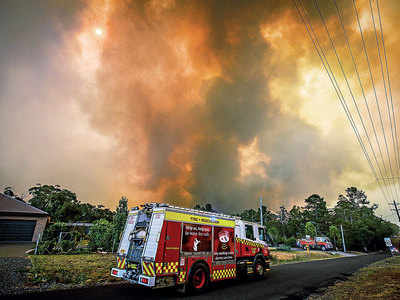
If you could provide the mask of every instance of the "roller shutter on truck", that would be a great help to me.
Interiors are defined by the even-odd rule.
[[[32,240],[36,224],[36,220],[20,220],[0,219],[0,241],[24,241],[31,242]]]

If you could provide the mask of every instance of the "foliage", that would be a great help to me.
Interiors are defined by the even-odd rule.
[[[318,236],[329,236],[336,246],[342,247],[342,243],[341,234],[338,228],[342,224],[344,233],[346,246],[347,250],[374,250],[385,249],[384,237],[389,237],[399,233],[399,227],[396,225],[376,216],[375,212],[378,206],[370,203],[365,192],[354,187],[350,187],[346,189],[344,194],[339,195],[336,205],[331,209],[328,208],[325,199],[317,194],[313,194],[304,200],[305,204],[304,207],[294,205],[289,212],[282,206],[278,215],[272,212],[263,205],[263,221],[267,228],[267,232],[273,239],[275,244],[291,241],[295,238],[303,238],[307,234],[313,237]],[[260,222],[260,216],[259,210],[247,209],[238,214],[243,220],[255,222]]]
[[[29,201],[30,204],[46,212],[50,215],[52,221],[61,222],[72,222],[76,221],[85,222],[91,222],[97,219],[103,218],[112,221],[113,217],[113,213],[108,209],[104,209],[103,206],[99,205],[97,207],[87,203],[82,203],[77,199],[76,194],[66,189],[62,189],[59,185],[41,185],[39,184],[29,189],[29,193],[32,197]]]
[[[269,228],[268,227],[267,232],[268,234],[271,238],[274,243],[275,244],[279,244],[277,243],[281,242],[281,236],[279,230],[275,227],[273,226]]]
[[[317,235],[316,229],[315,225],[311,222],[307,222],[305,226],[305,233],[313,238]]]
[[[208,203],[206,203],[205,206],[201,206],[198,204],[197,204],[192,208],[199,210],[210,212],[214,212],[215,211],[212,207],[212,204]]]
[[[296,247],[296,238],[292,236],[293,237],[290,237],[285,240],[285,244],[290,246],[292,247]]]
[[[71,252],[75,252],[76,247],[81,239],[83,238],[83,234],[76,230],[71,230],[66,224],[61,222],[56,222],[58,223],[51,224],[46,227],[44,231],[43,237],[40,242],[38,246],[38,254],[50,254]],[[60,233],[63,233],[62,239],[60,241]]]
[[[329,227],[329,214],[326,202],[323,198],[316,194],[313,194],[305,200],[306,205],[303,209],[304,218],[306,222],[312,222],[316,227],[316,234],[312,236],[320,235],[327,232]]]
[[[88,245],[90,250],[94,251],[100,248],[104,251],[111,251],[113,242],[113,227],[111,223],[105,219],[101,219],[94,222],[94,224],[91,228],[88,236],[89,238],[89,243]]]
[[[128,214],[128,200],[127,198],[123,196],[119,201],[118,207],[116,208],[116,212],[113,219],[113,236],[115,240],[115,244],[118,244],[120,240],[120,237],[124,229],[126,221]]]
[[[340,232],[337,226],[333,225],[330,225],[329,228],[329,236],[331,240],[335,246],[341,246],[341,239]]]

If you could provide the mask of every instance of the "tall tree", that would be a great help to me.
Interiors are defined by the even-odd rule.
[[[116,212],[113,219],[114,233],[114,237],[116,242],[119,242],[120,238],[120,235],[124,229],[124,228],[128,214],[128,199],[124,196],[122,196],[116,209]]]
[[[302,209],[304,209],[304,215],[307,221],[311,221],[315,224],[317,228],[318,234],[326,234],[328,230],[329,226],[329,213],[326,202],[319,194],[314,194],[305,199],[306,206]]]

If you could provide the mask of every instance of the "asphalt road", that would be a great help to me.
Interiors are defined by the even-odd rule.
[[[48,299],[54,299],[58,300],[67,299],[103,300],[146,299],[216,299],[220,300],[227,299],[231,300],[238,299],[302,299],[306,297],[317,289],[332,284],[337,280],[345,278],[360,268],[374,262],[385,258],[385,254],[372,254],[360,256],[316,261],[300,263],[287,264],[273,267],[265,279],[257,281],[253,280],[241,281],[233,280],[216,283],[211,286],[210,290],[201,295],[186,297],[176,293],[174,289],[165,289],[151,290],[144,288],[127,285],[116,285],[104,287],[98,287],[40,293],[8,298],[13,299],[24,299],[28,300],[37,299],[43,300]]]

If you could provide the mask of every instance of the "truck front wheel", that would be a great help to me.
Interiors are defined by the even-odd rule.
[[[264,277],[265,273],[265,265],[263,260],[259,258],[254,262],[254,274],[257,280],[258,279],[262,279]]]
[[[189,291],[195,293],[200,293],[204,291],[208,288],[209,284],[209,273],[206,267],[201,264],[198,264],[193,268],[189,277],[188,283]]]

